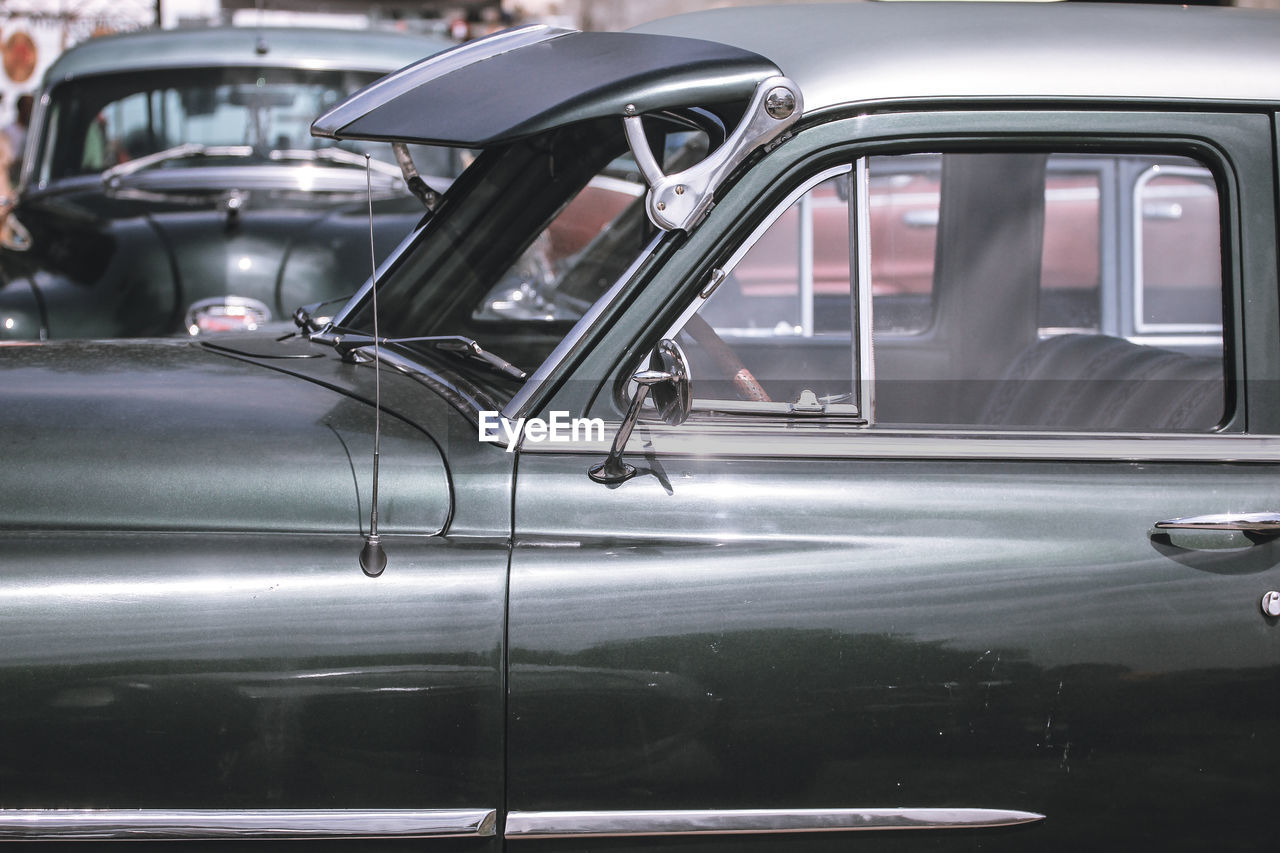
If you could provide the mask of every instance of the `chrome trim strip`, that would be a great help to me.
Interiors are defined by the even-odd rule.
[[[872,289],[869,172],[869,160],[865,156],[857,159],[851,201],[855,206],[855,235],[851,243],[854,265],[856,303],[854,307],[858,333],[853,354],[857,368],[858,409],[866,423],[875,423],[875,371],[873,339],[874,331],[874,302]]]
[[[478,426],[479,412],[498,409],[497,401],[491,398],[481,389],[465,381],[465,377],[455,374],[457,380],[451,381],[441,372],[433,370],[400,353],[388,348],[389,344],[394,345],[394,341],[383,340],[376,356],[387,366],[411,378],[430,388],[453,405],[457,410]],[[374,348],[371,344],[353,350],[358,354],[357,363],[371,363],[374,359]],[[318,337],[312,338],[328,342]]]
[[[0,841],[25,840],[91,841],[108,840],[304,840],[334,838],[434,838],[464,836],[492,836],[496,834],[496,811],[492,809],[376,809],[370,810],[314,809],[209,810],[121,809],[85,810],[77,809],[0,809]]]
[[[883,830],[972,828],[1011,826],[1044,820],[1045,815],[1021,811],[973,808],[871,808],[864,809],[656,810],[626,811],[547,811],[511,812],[507,818],[505,835],[506,839],[531,838],[620,837],[667,835],[795,833]]]
[[[1084,461],[1233,462],[1280,463],[1280,436],[1223,434],[1188,435],[1137,433],[1008,432],[956,430],[943,433],[924,430],[870,430],[854,422],[834,423],[778,418],[769,424],[762,418],[743,417],[736,423],[713,423],[689,421],[677,428],[654,422],[638,422],[627,448],[627,454],[655,454],[662,457],[755,458],[946,459]],[[593,455],[608,450],[608,443],[581,441],[570,445],[525,443],[521,452]],[[606,422],[606,433],[612,435],[613,424]]]
[[[1265,534],[1280,534],[1280,512],[1253,512],[1251,513],[1226,513],[1177,518],[1155,523],[1154,528],[1158,530],[1179,529],[1238,531]]]
[[[812,338],[814,334],[814,292],[815,284],[813,202],[813,197],[806,192],[798,201],[799,238],[798,279],[799,290],[801,335],[805,338]]]

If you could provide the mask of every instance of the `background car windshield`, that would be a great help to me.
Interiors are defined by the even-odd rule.
[[[302,150],[335,145],[332,141],[313,139],[309,126],[314,117],[378,76],[367,72],[268,68],[210,68],[110,75],[65,83],[53,91],[49,109],[50,118],[36,177],[41,184],[77,175],[91,174],[186,143],[210,146],[249,146],[254,155],[266,156],[275,151]],[[440,151],[417,147],[414,157],[422,174],[449,175],[450,158]],[[341,147],[393,162],[392,150],[384,143],[342,142]],[[173,161],[190,166],[188,158]]]

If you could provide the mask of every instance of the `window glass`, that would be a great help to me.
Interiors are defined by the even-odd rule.
[[[614,158],[563,206],[471,313],[474,321],[570,321],[579,319],[601,292],[609,286],[653,234],[643,207],[646,186],[631,153]],[[663,135],[663,165],[669,172],[685,168],[705,157],[709,144],[706,132],[680,131]]]
[[[1202,167],[1183,165],[1154,165],[1139,177],[1135,191],[1135,206],[1139,224],[1134,228],[1139,244],[1135,311],[1140,332],[1215,331],[1221,329],[1221,256],[1217,237],[1218,199],[1212,175]]]
[[[939,212],[942,154],[914,154],[870,158],[869,163],[869,188],[872,292],[877,298],[875,325],[878,332],[910,334],[926,331],[933,318],[933,280]],[[1101,232],[1100,213],[1106,158],[1054,155],[1047,164],[1041,273],[1040,326],[1047,331],[1098,330],[1101,322]]]
[[[1108,172],[1105,159],[1075,158],[1051,156],[1046,165],[1043,246],[1041,263],[1038,323],[1043,334],[1057,334],[1075,331],[1099,331],[1102,326],[1102,225],[1101,218],[1104,173]]]
[[[646,236],[640,198],[644,195],[644,184],[614,176],[607,171],[596,176],[567,203],[540,233],[472,313],[472,319],[484,321],[576,320],[587,310],[596,291],[593,287],[585,294],[574,293],[575,288],[567,286],[569,274],[576,269],[580,278],[584,269],[591,264],[605,278],[616,273],[616,262],[628,260],[621,252],[611,253],[598,250],[590,254],[583,251],[607,230],[613,228],[613,237],[632,232],[637,238]],[[600,264],[604,256],[612,256],[613,264]]]
[[[875,300],[874,326],[878,332],[904,334],[920,333],[932,323],[933,310],[932,289],[940,195],[940,161],[937,155],[906,155],[870,159],[868,176],[869,232],[874,251],[870,255],[871,291]]]
[[[726,276],[682,329],[679,341],[690,359],[695,409],[733,413],[855,415],[870,425],[1088,431],[1200,431],[1216,428],[1226,413],[1222,327],[1221,234],[1216,183],[1206,166],[1176,155],[993,153],[883,155],[867,159],[864,184],[851,188],[852,173],[824,180],[774,212],[726,263]],[[858,212],[850,197],[864,199],[865,244],[855,247],[849,235],[859,233]],[[867,329],[872,343],[868,358],[859,358],[859,329]],[[869,287],[857,285],[858,269],[869,270]],[[859,305],[858,291],[871,293],[870,304]]]
[[[857,413],[853,350],[853,302],[851,295],[849,174],[843,174],[818,183],[782,209],[746,247],[682,331],[679,341],[690,361],[696,407],[741,410],[740,402],[762,410]]]
[[[41,147],[39,173],[42,182],[96,172],[188,143],[221,147],[246,145],[257,158],[276,152],[341,147],[391,163],[395,161],[389,146],[381,143],[339,142],[311,137],[310,125],[314,117],[378,76],[363,72],[276,68],[199,68],[174,70],[161,74],[155,72],[114,74],[68,81],[51,90],[50,124]],[[425,176],[454,177],[459,170],[457,155],[440,148],[413,146],[418,168]],[[212,158],[176,157],[170,164],[186,167],[210,163]]]

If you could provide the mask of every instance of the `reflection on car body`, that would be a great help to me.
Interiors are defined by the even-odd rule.
[[[1280,101],[1280,18],[1258,11],[1113,4],[862,4],[722,10],[677,17],[618,34],[521,27],[412,64],[315,119],[320,145],[391,141],[480,151],[406,240],[327,324],[303,314],[298,332],[163,341],[57,342],[5,349],[1,427],[3,512],[0,680],[0,838],[247,841],[274,848],[324,836],[345,849],[434,849],[679,850],[1259,849],[1271,844],[1273,701],[1280,675],[1275,599],[1280,583],[1276,112]],[[603,421],[605,432],[556,441],[544,429],[564,416]],[[373,538],[374,512],[387,565],[358,561]]]

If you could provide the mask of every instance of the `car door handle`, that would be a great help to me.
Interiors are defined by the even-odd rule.
[[[1280,512],[1257,512],[1255,513],[1226,513],[1177,518],[1158,522],[1154,526],[1157,530],[1186,529],[1236,531],[1275,535],[1280,534]]]

